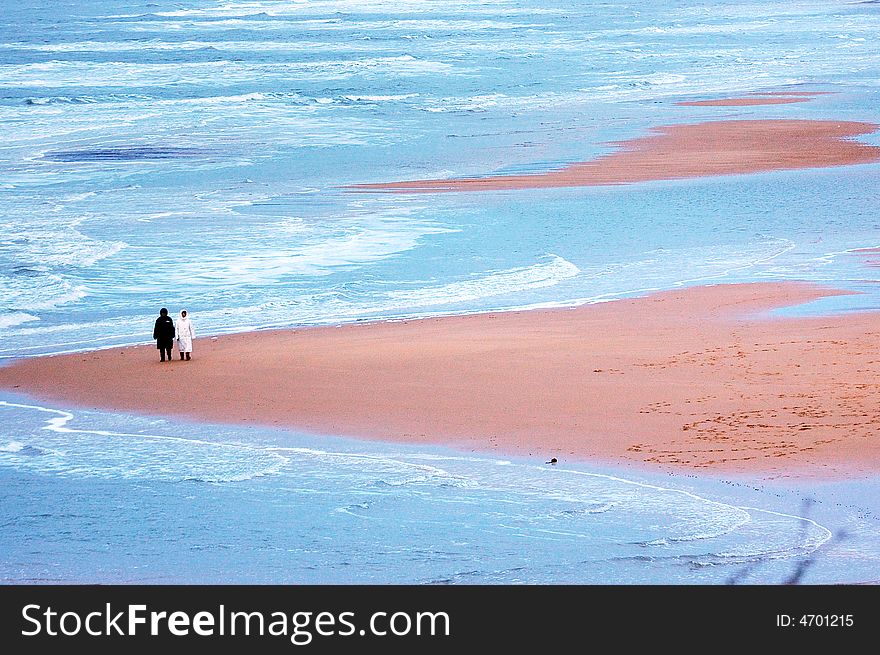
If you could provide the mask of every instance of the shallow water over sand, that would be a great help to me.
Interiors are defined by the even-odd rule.
[[[501,459],[446,450],[317,438],[277,431],[193,425],[89,412],[70,412],[5,400],[0,407],[5,424],[15,426],[18,440],[0,444],[4,521],[0,577],[7,582],[238,583],[600,583],[604,584],[779,583],[791,578],[800,566],[810,566],[803,582],[856,582],[872,579],[878,563],[877,479],[856,483],[861,498],[843,503],[829,483],[816,489],[743,479],[711,480],[563,463],[549,466],[536,458]]]

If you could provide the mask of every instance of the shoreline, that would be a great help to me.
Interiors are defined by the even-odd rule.
[[[880,329],[880,313],[814,318],[767,318],[766,311],[844,292],[793,282],[702,286],[571,308],[516,311],[241,333],[197,340],[193,361],[160,365],[154,346],[134,346],[18,360],[0,368],[0,386],[9,391],[80,407],[222,423],[296,429],[307,433],[394,442],[433,444],[480,452],[677,470],[834,478],[852,471],[880,472],[880,407],[874,397],[880,386],[880,358],[869,358]]]

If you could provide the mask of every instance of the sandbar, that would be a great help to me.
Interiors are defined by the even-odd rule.
[[[757,97],[752,97],[726,98],[676,102],[675,104],[679,106],[720,106],[724,107],[735,106],[753,106],[783,104],[789,104],[808,101],[811,98],[804,96],[787,96]]]
[[[652,181],[872,163],[880,161],[880,147],[856,141],[855,137],[872,133],[879,127],[873,123],[848,121],[770,119],[766,120],[725,120],[664,126],[652,129],[649,135],[611,144],[615,150],[591,161],[572,164],[560,169],[540,173],[445,179],[434,179],[350,185],[348,189],[356,191],[420,192],[487,191],[542,188],[614,185]]]
[[[817,318],[771,318],[768,310],[843,292],[802,283],[787,282],[700,286],[573,308],[491,313],[284,330],[268,330],[196,340],[192,362],[159,363],[155,346],[145,345],[18,360],[0,369],[0,387],[75,407],[177,417],[189,420],[291,428],[310,433],[423,444],[443,444],[466,450],[549,459],[623,463],[650,467],[787,476],[835,477],[880,469],[880,313],[869,312]]]

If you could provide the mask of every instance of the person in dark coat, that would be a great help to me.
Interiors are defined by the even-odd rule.
[[[174,323],[173,319],[169,316],[167,308],[162,308],[154,326],[153,337],[157,342],[157,347],[160,351],[160,362],[166,361],[166,354],[168,361],[171,361],[171,355],[175,333]]]

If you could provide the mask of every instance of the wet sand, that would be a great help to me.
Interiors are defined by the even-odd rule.
[[[834,92],[812,91],[767,91],[765,92],[752,92],[744,97],[738,97],[683,101],[674,103],[678,106],[714,106],[727,107],[789,104],[809,101],[818,96],[831,94]]]
[[[415,443],[443,444],[476,451],[621,463],[680,469],[828,477],[880,469],[880,312],[818,318],[767,318],[765,311],[840,292],[798,283],[760,283],[698,287],[571,309],[512,312],[290,330],[262,331],[196,341],[193,361],[160,364],[154,345],[21,360],[0,369],[0,387],[67,405],[229,423],[288,427],[315,433]]]
[[[488,191],[541,188],[613,185],[651,181],[871,163],[880,161],[880,148],[855,141],[856,137],[874,132],[878,126],[867,122],[777,119],[773,120],[727,120],[665,126],[652,129],[650,135],[612,144],[614,151],[590,161],[573,164],[559,170],[530,174],[490,176],[452,179],[434,179],[351,185],[348,189],[356,191],[425,193],[436,192]],[[781,95],[777,100],[784,102],[791,99]]]
[[[809,101],[811,98],[803,96],[774,96],[772,97],[752,97],[730,98],[677,102],[676,105],[681,106],[720,106],[724,107],[747,106],[773,105],[778,104],[789,104]]]

